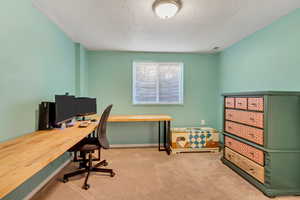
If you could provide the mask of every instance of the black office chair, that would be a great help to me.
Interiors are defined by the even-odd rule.
[[[83,189],[89,189],[90,185],[88,184],[87,184],[89,176],[91,171],[108,173],[112,177],[116,176],[112,169],[100,168],[102,166],[107,166],[108,164],[106,160],[104,160],[93,166],[92,167],[92,162],[93,160],[92,155],[94,151],[99,149],[100,148],[107,149],[110,147],[106,135],[106,130],[107,120],[108,118],[113,105],[109,105],[104,111],[101,117],[99,124],[97,128],[97,138],[87,138],[83,139],[80,143],[80,145],[77,145],[76,149],[78,152],[79,150],[82,155],[82,159],[80,165],[83,169],[70,173],[64,175],[63,180],[64,183],[68,182],[68,178],[81,174],[88,172],[87,173],[83,187]],[[86,159],[86,154],[88,154],[88,159]]]

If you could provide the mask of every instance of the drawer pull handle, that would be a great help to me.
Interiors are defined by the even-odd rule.
[[[240,103],[239,101],[238,105],[242,105],[241,101]]]
[[[255,119],[251,117],[250,119],[251,121],[255,121]]]
[[[254,138],[254,134],[252,133],[250,134],[249,135],[253,138]]]
[[[232,117],[232,114],[228,114],[229,117]]]
[[[250,168],[249,171],[250,173],[255,174],[255,170],[252,168]]]
[[[232,145],[232,142],[228,142],[229,145]]]
[[[254,152],[250,152],[251,156],[254,156]]]
[[[257,106],[257,104],[255,103],[251,103],[252,106]]]
[[[231,125],[230,127],[229,125],[228,129],[232,129]]]

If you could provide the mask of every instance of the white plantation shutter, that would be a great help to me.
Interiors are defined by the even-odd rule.
[[[133,67],[133,103],[136,104],[183,104],[183,63],[166,63],[144,62],[134,62]]]
[[[163,63],[159,65],[159,102],[164,103],[180,103],[181,101],[181,66],[177,63],[169,63],[171,64],[165,63]]]
[[[140,63],[136,69],[135,74],[136,72],[135,89],[135,101],[138,102],[149,102],[149,103],[158,101],[157,100],[157,69],[156,65],[152,65],[151,63]]]

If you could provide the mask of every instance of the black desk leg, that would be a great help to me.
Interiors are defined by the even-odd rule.
[[[164,143],[165,151],[166,151],[169,156],[171,151],[170,147],[171,137],[170,131],[171,133],[170,128],[171,126],[170,121],[165,121],[165,132],[164,136],[165,144]]]
[[[74,155],[73,162],[77,162],[78,160],[77,155],[77,151],[74,151]]]
[[[165,150],[167,146],[167,144],[166,146],[167,140],[166,142],[167,136],[166,132],[167,134],[167,123],[168,122],[164,121],[164,135],[163,140],[164,144],[163,142],[164,148]]]
[[[170,154],[170,140],[171,142],[170,135],[170,121],[164,121],[163,124],[163,148],[161,148],[161,123],[159,120],[158,125],[158,150],[161,151],[166,151],[169,156]]]
[[[160,120],[158,123],[158,149],[159,151],[163,151],[163,149],[161,149],[160,143],[161,143],[160,139],[161,135],[161,129]]]

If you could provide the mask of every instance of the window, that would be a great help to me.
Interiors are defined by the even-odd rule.
[[[133,103],[136,104],[183,104],[183,63],[168,63],[146,62],[133,62]]]

